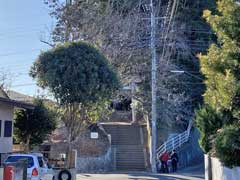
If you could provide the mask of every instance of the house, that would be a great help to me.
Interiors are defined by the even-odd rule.
[[[13,142],[13,122],[14,110],[15,108],[32,109],[34,108],[34,105],[27,103],[10,99],[8,95],[6,94],[2,88],[0,88],[0,164],[4,155],[4,154],[12,152]]]

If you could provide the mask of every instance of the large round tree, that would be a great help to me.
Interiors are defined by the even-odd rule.
[[[33,66],[30,73],[32,77],[37,79],[38,84],[44,88],[48,88],[53,93],[55,97],[60,103],[62,105],[59,113],[68,131],[68,150],[67,154],[70,155],[71,146],[71,142],[76,139],[83,128],[99,119],[104,114],[105,116],[104,110],[108,108],[106,105],[114,91],[119,87],[119,82],[117,76],[111,68],[106,58],[97,50],[92,46],[83,42],[73,42],[69,43],[66,43],[41,54]],[[68,165],[70,162],[68,159]]]
[[[45,52],[41,53],[39,57],[33,66],[30,73],[32,77],[37,79],[38,85],[44,88],[47,87],[53,93],[55,97],[59,102],[63,104],[68,103],[80,103],[86,105],[97,102],[101,100],[109,98],[114,91],[118,88],[119,83],[116,75],[109,65],[107,59],[96,49],[92,46],[86,43],[82,42],[74,42],[72,43],[66,43],[50,50]]]

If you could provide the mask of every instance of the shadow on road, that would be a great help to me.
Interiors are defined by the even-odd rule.
[[[203,164],[199,164],[199,165],[194,166],[183,169],[176,173],[160,174],[143,173],[139,174],[133,173],[129,173],[129,178],[127,179],[134,180],[204,180],[204,166]]]
[[[182,178],[170,175],[169,176],[159,175],[155,175],[157,176],[152,175],[137,177],[131,177],[134,175],[129,175],[131,176],[127,179],[132,180],[186,180],[186,178]]]
[[[189,168],[183,169],[176,173],[162,174],[156,174],[148,172],[114,172],[102,174],[85,174],[87,173],[78,174],[78,176],[77,180],[204,180],[204,169],[203,165],[197,165],[199,166],[194,166]]]
[[[184,174],[177,173],[171,174],[171,173],[169,174],[140,174],[142,175],[138,174],[128,174],[129,176],[128,180],[204,180],[204,176],[202,175],[196,175],[188,173]]]

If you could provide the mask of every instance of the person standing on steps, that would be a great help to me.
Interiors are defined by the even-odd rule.
[[[173,173],[174,172],[178,171],[177,170],[177,164],[179,160],[178,156],[175,150],[173,150],[171,156],[171,160]]]
[[[161,159],[161,167],[162,171],[168,173],[169,172],[168,165],[169,155],[167,151],[166,151],[162,154]]]

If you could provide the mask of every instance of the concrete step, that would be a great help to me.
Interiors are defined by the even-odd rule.
[[[135,166],[137,165],[129,166],[121,165],[117,165],[117,169],[121,171],[144,171],[147,169],[143,166]]]
[[[139,158],[144,159],[143,154],[140,154],[140,152],[137,156],[137,154],[133,156],[133,154],[119,154],[115,155],[118,157],[116,158],[128,159],[133,160],[138,158],[139,160]]]
[[[143,149],[136,149],[138,150],[134,149],[121,149],[123,150],[119,149],[118,148],[117,153],[143,153]]]
[[[131,141],[133,140],[123,139],[118,139],[116,140],[117,139],[111,141],[111,143],[112,145],[117,146],[126,145],[133,146],[142,145],[142,144],[141,140],[135,140]]]
[[[144,168],[144,165],[136,164],[138,163],[133,164],[125,163],[127,164],[121,163],[117,163],[117,167],[121,167],[130,168]]]
[[[143,153],[135,153],[135,156],[134,153],[127,153],[129,154],[125,153],[121,153],[117,154],[119,153],[116,154],[117,158],[120,158],[131,159],[142,158],[143,160]]]
[[[119,160],[118,162],[117,160],[117,164],[121,164],[130,165],[134,164],[140,166],[144,166],[144,160],[132,161],[123,160]]]
[[[144,167],[144,161],[143,161],[139,162],[141,161],[137,162],[133,163],[134,162],[130,163],[132,162],[122,161],[118,161],[117,164],[118,166],[122,165],[120,166],[131,166]]]
[[[134,149],[117,149],[116,153],[119,154],[135,154],[133,153],[139,154],[143,154],[144,153],[143,149],[136,149],[138,150]]]
[[[137,160],[133,159],[132,161],[125,159],[121,159],[117,158],[117,164],[122,164],[129,165],[133,164],[140,165],[144,165],[144,159],[135,159]]]
[[[123,160],[121,161],[133,162],[134,164],[135,160],[140,160],[138,161],[143,160],[144,160],[144,156],[140,157],[142,156],[134,156],[136,157],[130,156],[132,157],[126,156],[118,156],[117,154],[116,159]]]
[[[145,164],[144,149],[141,140],[140,128],[142,128],[141,126],[137,125],[113,125],[107,124],[109,125],[103,125],[104,128],[107,133],[111,135],[112,145],[112,147],[116,148],[116,166],[117,170],[146,170]]]

